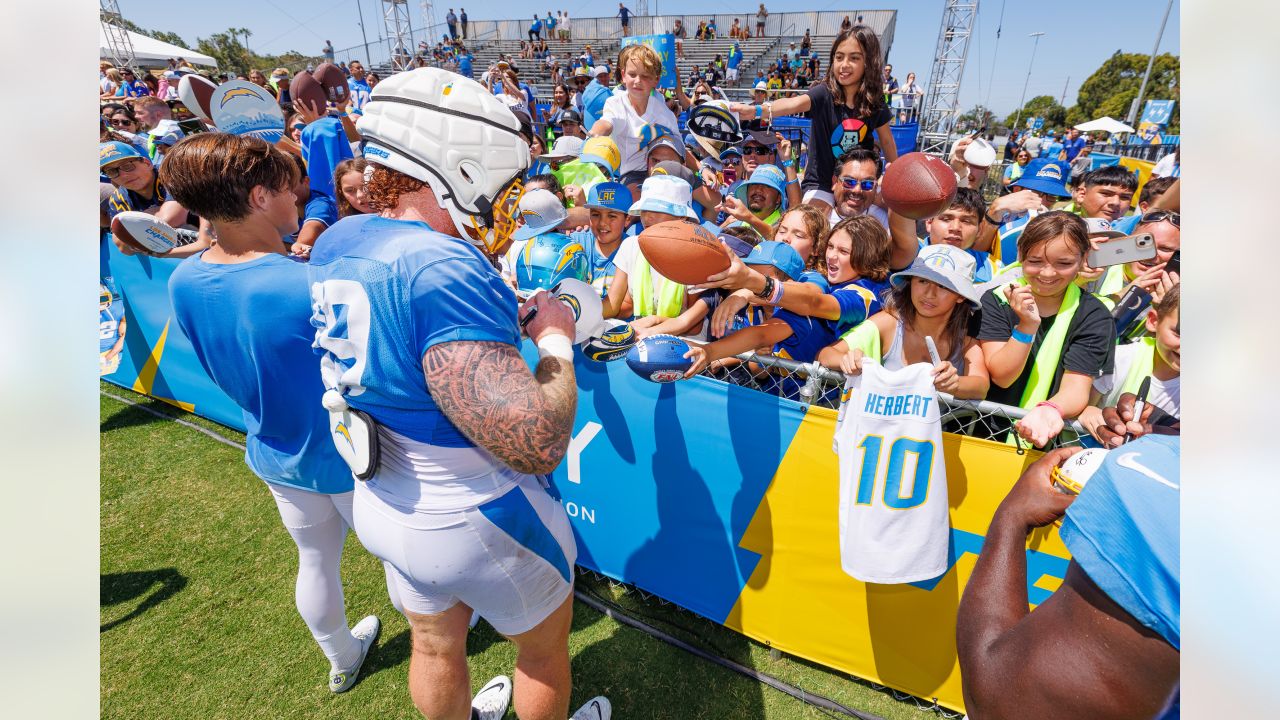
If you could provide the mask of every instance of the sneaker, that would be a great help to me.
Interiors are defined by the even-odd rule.
[[[512,682],[507,676],[497,676],[489,681],[474,697],[472,702],[473,716],[479,720],[499,720],[504,717],[507,711],[512,692]]]
[[[329,678],[329,690],[334,693],[343,693],[353,687],[358,678],[360,669],[369,652],[379,635],[381,627],[379,618],[374,615],[369,615],[362,619],[351,631],[356,640],[360,642],[361,648],[360,658],[351,668],[344,670],[331,670]]]
[[[597,696],[586,703],[574,713],[570,720],[610,720],[612,709],[609,700],[603,696]]]

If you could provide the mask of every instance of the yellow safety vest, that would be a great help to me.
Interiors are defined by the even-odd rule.
[[[654,295],[652,278],[653,272],[650,265],[640,252],[636,257],[635,280],[630,287],[633,300],[633,315],[638,318],[656,315],[668,318],[678,317],[683,311],[686,292],[686,286],[661,276],[656,301]]]

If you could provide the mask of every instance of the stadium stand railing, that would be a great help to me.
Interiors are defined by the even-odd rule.
[[[764,392],[804,404],[838,410],[846,377],[843,373],[823,367],[817,363],[802,363],[789,359],[749,352],[717,367],[709,367],[700,375],[719,381]],[[1016,445],[1020,453],[1031,447],[1011,433],[1012,424],[1029,413],[1025,409],[987,401],[963,400],[944,393],[938,393],[942,411],[941,419],[945,431],[976,438]],[[1069,421],[1059,436],[1044,449],[1078,445],[1089,435],[1077,421]]]

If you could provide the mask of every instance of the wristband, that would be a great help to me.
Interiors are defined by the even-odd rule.
[[[775,283],[775,289],[768,301],[770,305],[778,305],[783,297],[785,286],[784,282],[779,281]]]
[[[1056,404],[1050,401],[1046,400],[1037,403],[1035,407],[1038,408],[1042,406],[1046,406],[1050,407],[1055,410],[1060,417],[1064,417],[1064,414],[1061,408]]]
[[[785,169],[786,168],[791,168],[794,164],[794,160],[789,158],[781,163],[781,167]]]
[[[763,289],[755,295],[761,299],[767,299],[772,297],[775,287],[775,281],[769,277],[765,277]]]
[[[1002,222],[1002,220],[997,220],[992,218],[988,213],[984,212],[984,218],[989,224],[999,226]]]
[[[792,185],[797,183],[799,179],[789,179],[784,182],[784,187]]]
[[[1030,345],[1034,342],[1034,335],[1022,332],[1015,327],[1011,334],[1010,340]]]
[[[759,120],[762,116],[763,110],[763,105],[757,105],[755,109],[755,119]]]
[[[564,335],[556,333],[543,336],[537,343],[540,360],[550,356],[569,362],[573,362],[573,347],[570,338]]]

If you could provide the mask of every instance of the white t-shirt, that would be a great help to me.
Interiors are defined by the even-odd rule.
[[[1114,406],[1122,393],[1120,385],[1127,376],[1136,353],[1140,350],[1140,342],[1117,346],[1115,353],[1113,373],[1098,378],[1093,382],[1094,389],[1104,396],[1097,407]],[[1152,375],[1147,401],[1152,403],[1162,410],[1180,419],[1180,376],[1166,381],[1162,381]]]
[[[1153,177],[1167,177],[1172,176],[1176,177],[1180,175],[1180,168],[1178,168],[1179,172],[1175,172],[1175,159],[1176,153],[1170,153],[1159,160],[1154,167],[1151,173]]]
[[[655,92],[650,96],[644,115],[638,114],[625,93],[612,95],[606,100],[601,118],[610,121],[613,127],[611,137],[619,149],[621,157],[620,175],[647,168],[646,158],[640,147],[639,135],[641,128],[648,124],[663,125],[678,133],[678,124],[675,117],[667,106],[665,100]]]
[[[637,235],[624,238],[613,259],[615,267],[628,274],[628,287],[632,288],[637,281],[635,270],[638,257],[642,257]],[[650,270],[651,282],[651,296],[655,298],[659,297],[660,284],[666,278],[651,266]],[[634,297],[634,290],[629,291]]]

